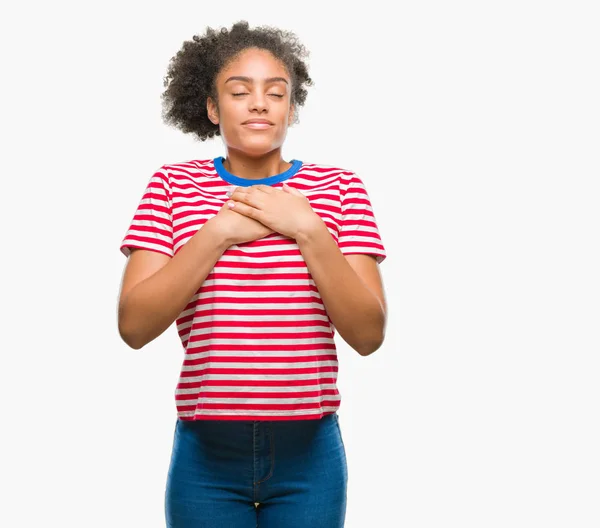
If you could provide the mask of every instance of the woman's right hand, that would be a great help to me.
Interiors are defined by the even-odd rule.
[[[275,232],[256,220],[250,218],[236,212],[227,206],[227,200],[217,214],[208,221],[214,224],[220,235],[227,242],[228,246],[258,240]]]

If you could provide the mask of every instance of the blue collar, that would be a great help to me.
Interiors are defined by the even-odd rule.
[[[249,186],[261,184],[266,185],[272,185],[287,180],[297,173],[302,165],[302,161],[298,160],[291,160],[291,167],[282,173],[272,176],[259,179],[254,179],[242,178],[234,175],[227,171],[223,164],[224,158],[223,156],[214,158],[214,166],[219,176],[228,183],[240,186]]]

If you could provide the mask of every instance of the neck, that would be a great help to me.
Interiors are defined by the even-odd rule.
[[[224,168],[230,173],[241,178],[250,179],[260,179],[274,176],[283,172],[290,168],[291,164],[284,161],[281,155],[281,149],[276,149],[263,155],[256,157],[252,157],[240,151],[232,149],[227,149],[226,159],[223,162]]]

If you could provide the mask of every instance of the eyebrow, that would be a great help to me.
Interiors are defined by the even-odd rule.
[[[234,81],[235,80],[249,83],[253,83],[254,81],[252,78],[244,76],[233,76],[228,78],[225,82],[226,83],[230,81]],[[270,77],[272,78],[268,78],[264,79],[266,83],[280,82],[284,82],[288,85],[288,80],[282,77]]]

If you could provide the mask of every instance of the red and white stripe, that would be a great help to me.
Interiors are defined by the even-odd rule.
[[[185,352],[175,397],[178,418],[185,420],[207,419],[252,420],[315,419],[338,410],[341,399],[337,386],[338,363],[334,338],[335,331],[297,245],[293,240],[277,233],[253,242],[232,246],[227,249],[176,320],[177,329]],[[128,257],[131,247],[157,251],[172,257],[227,201],[226,191],[235,186],[221,179],[211,159],[165,165],[152,175],[121,246],[122,253]],[[368,195],[363,182],[355,173],[335,167],[306,163],[284,183],[302,192],[322,219],[344,254],[361,253],[371,254],[381,263],[386,256]],[[283,182],[272,186],[281,187]]]

